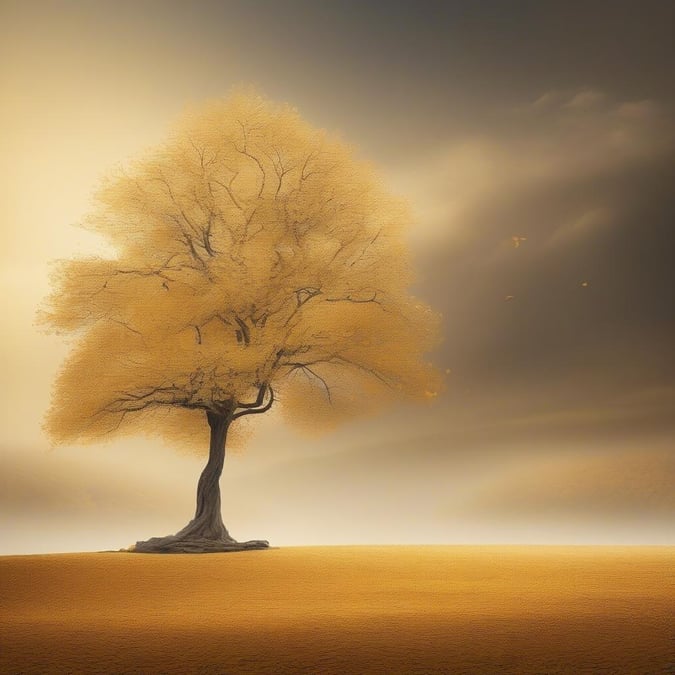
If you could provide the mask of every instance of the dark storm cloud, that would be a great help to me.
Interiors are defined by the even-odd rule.
[[[415,237],[425,273],[420,289],[445,316],[446,341],[439,358],[455,372],[449,386],[482,384],[521,393],[529,386],[533,403],[544,393],[551,402],[561,395],[576,396],[576,406],[607,407],[608,397],[621,407],[616,397],[661,387],[662,402],[644,402],[650,412],[660,409],[657,427],[672,421],[673,360],[669,346],[674,330],[675,280],[670,255],[675,208],[672,194],[674,133],[668,109],[652,101],[617,102],[592,89],[573,92],[551,92],[504,114],[511,125],[484,129],[482,133],[448,146],[425,165],[404,172],[399,184],[414,184],[412,199],[418,208],[420,224]]]
[[[675,17],[672,4],[653,0],[637,4],[623,0],[559,3],[486,1],[481,3],[436,1],[414,2],[400,1],[383,3],[343,2],[317,2],[203,3],[200,28],[210,34],[232,24],[240,29],[227,37],[248,54],[246,58],[262,65],[255,79],[274,96],[289,97],[309,115],[321,114],[314,122],[347,130],[350,139],[377,153],[380,159],[409,157],[455,133],[482,129],[486,123],[495,124],[494,111],[530,98],[538,92],[593,87],[628,100],[673,99],[671,84],[673,53],[671,30]],[[195,25],[195,14],[183,25]],[[213,19],[205,27],[203,17]]]
[[[236,83],[254,83],[273,98],[291,101],[315,124],[344,130],[346,136],[380,161],[408,158],[451,136],[498,123],[501,108],[532,98],[537,92],[593,87],[626,100],[673,99],[671,82],[673,4],[654,0],[637,3],[622,0],[581,2],[448,2],[441,0],[421,2],[318,2],[296,0],[156,2],[89,3],[57,3],[15,21],[13,32],[39,35],[41,43],[62,51],[65,42],[77,57],[69,65],[75,78],[92,68],[115,79],[109,62],[122,58],[127,79],[145,71],[154,80],[166,78],[187,97],[220,96]],[[155,85],[146,94],[164,97]],[[34,58],[28,49],[25,59]]]

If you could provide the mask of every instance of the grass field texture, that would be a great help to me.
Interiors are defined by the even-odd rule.
[[[381,547],[307,547],[208,555],[156,555],[125,553],[101,553],[0,557],[0,672],[5,673],[314,673],[641,673],[675,673],[675,547],[543,547],[385,546]]]

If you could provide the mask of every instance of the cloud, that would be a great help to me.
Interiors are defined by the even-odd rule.
[[[571,108],[579,110],[585,110],[597,107],[605,101],[605,95],[601,92],[590,89],[586,89],[574,94],[568,101],[563,104],[565,108]]]
[[[530,404],[534,391],[576,387],[573,379],[583,373],[588,389],[579,393],[578,407],[597,408],[598,398],[622,387],[637,391],[666,383],[673,373],[663,348],[673,327],[668,308],[674,302],[672,264],[667,255],[675,209],[672,195],[674,132],[668,109],[655,101],[616,101],[598,91],[587,89],[568,92],[551,92],[515,109],[496,111],[482,134],[463,137],[398,175],[398,187],[406,186],[419,216],[412,239],[423,274],[419,289],[446,316],[446,341],[439,358],[460,379],[514,390],[530,382]]]
[[[675,477],[675,455],[667,448],[640,447],[631,451],[586,449],[563,453],[544,453],[538,457],[529,456],[513,463],[476,490],[466,505],[466,513],[487,515],[501,519],[523,519],[534,522],[541,520],[602,521],[619,521],[629,525],[637,522],[667,522],[675,516],[675,497],[672,487]]]
[[[584,212],[580,215],[573,216],[569,221],[561,223],[552,233],[549,237],[546,243],[549,246],[571,245],[579,240],[597,235],[599,230],[604,227],[611,226],[612,222],[616,222],[616,214],[612,212],[609,207],[604,207],[592,208]]]
[[[601,92],[587,89],[574,92],[548,92],[529,104],[495,115],[493,128],[467,138],[462,138],[427,157],[411,169],[396,172],[393,178],[398,187],[407,191],[416,208],[419,221],[413,237],[420,242],[431,240],[462,241],[475,218],[491,204],[512,205],[524,196],[542,191],[551,192],[616,175],[638,164],[666,157],[672,152],[675,139],[675,129],[667,109],[652,100],[612,102]],[[606,195],[588,196],[585,204],[578,206],[574,217],[581,218],[586,212],[611,208]],[[554,213],[552,218],[537,224],[535,229],[549,231],[566,225],[556,221]],[[531,220],[531,214],[523,212],[525,221]]]

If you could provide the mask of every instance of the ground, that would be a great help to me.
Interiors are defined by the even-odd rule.
[[[672,620],[675,603],[675,547],[307,547],[206,555],[108,553],[8,556],[0,558],[0,673],[268,673],[272,674],[419,673],[675,673],[675,631]]]

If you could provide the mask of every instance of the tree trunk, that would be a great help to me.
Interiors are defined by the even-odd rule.
[[[184,528],[174,535],[153,538],[136,544],[131,550],[138,552],[146,552],[167,553],[172,552],[195,553],[235,551],[267,548],[270,544],[262,539],[239,543],[230,536],[222,520],[221,511],[221,501],[219,481],[223,468],[227,433],[232,420],[232,414],[221,414],[208,411],[207,418],[210,429],[210,442],[209,457],[198,483],[195,516]]]

